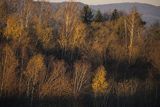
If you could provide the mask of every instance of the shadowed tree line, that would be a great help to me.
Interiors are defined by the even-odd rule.
[[[80,9],[76,2],[70,1],[54,10],[51,3],[43,1],[41,2],[34,2],[31,0],[1,0],[0,3],[0,106],[35,106],[42,107],[46,106],[59,107],[81,107],[85,106],[92,107],[136,107],[156,107],[160,106],[159,102],[160,98],[159,88],[160,84],[160,24],[156,23],[149,26],[145,26],[146,22],[141,19],[141,16],[134,7],[130,13],[122,12],[116,9],[109,13],[102,14],[99,10],[95,12],[88,5]]]

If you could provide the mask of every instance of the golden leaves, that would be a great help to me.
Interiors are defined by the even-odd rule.
[[[36,31],[38,40],[40,40],[42,43],[44,47],[49,47],[51,45],[51,41],[53,38],[52,31],[53,33],[53,28],[47,26],[42,24],[43,23],[39,22],[37,23],[36,24],[36,29],[35,27]]]
[[[0,74],[1,79],[0,80],[2,81],[1,84],[1,92],[3,91],[7,94],[11,94],[16,87],[15,88],[16,84],[16,68],[18,65],[18,61],[15,56],[13,51],[9,45],[7,43],[7,46],[6,44],[2,50],[2,56],[0,60],[1,66],[0,64],[0,68],[2,68],[2,72],[0,72],[1,76]]]
[[[96,94],[94,95],[103,94],[105,93],[107,88],[108,88],[109,85],[107,81],[106,80],[106,72],[104,67],[102,66],[100,66],[97,70],[96,74],[92,82],[92,86],[93,92]]]
[[[16,17],[12,16],[9,16],[11,17],[8,17],[7,22],[7,26],[5,31],[5,35],[9,38],[11,38],[15,40],[19,39],[22,34],[23,32],[24,34],[24,29],[21,25],[20,20],[19,21],[18,17],[14,16]]]
[[[46,68],[44,64],[44,57],[40,54],[33,56],[30,60],[27,66],[25,74],[28,78],[35,79],[37,79],[34,81],[38,81],[37,82],[41,80],[42,81],[44,79],[45,73]]]
[[[72,30],[72,31],[69,36],[62,35],[64,34],[62,33],[59,39],[59,43],[61,48],[64,48],[72,50],[76,48],[80,48],[83,47],[84,43],[85,43],[86,33],[86,26],[81,22],[77,22],[76,24],[75,22],[75,27],[69,29],[71,30]]]

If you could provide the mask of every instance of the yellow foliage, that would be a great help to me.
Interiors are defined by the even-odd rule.
[[[77,28],[76,26],[75,31],[73,35],[70,39],[72,39],[72,43],[71,41],[72,44],[72,47],[80,47],[80,45],[82,45],[85,41],[85,36],[86,28],[84,24],[80,22],[78,23],[77,24]]]
[[[53,40],[52,36],[53,38],[52,33],[52,28],[41,24],[39,21],[36,25],[36,31],[38,39],[39,40],[42,42],[44,47],[50,47],[51,43],[52,38]]]
[[[33,79],[35,79],[34,82],[42,81],[45,75],[45,72],[46,68],[44,64],[44,57],[43,56],[39,54],[40,55],[33,56],[29,62],[27,66],[27,68],[25,74],[28,78]]]
[[[20,21],[20,19],[16,16],[10,16],[9,18],[8,16],[7,22],[7,26],[5,32],[6,37],[11,38],[14,40],[15,40],[19,39],[22,34],[23,32],[24,34],[24,29],[21,24]]]
[[[107,83],[105,76],[106,78],[106,72],[104,67],[102,66],[100,66],[97,70],[96,74],[92,82],[92,86],[93,92],[96,94],[94,95],[104,94],[105,93],[107,88],[108,88],[109,85],[108,82]]]
[[[59,39],[59,43],[62,48],[73,49],[77,48],[81,48],[85,42],[85,36],[86,38],[85,34],[86,36],[85,32],[86,34],[86,26],[81,22],[77,22],[73,28],[71,28],[71,34],[68,36],[67,36],[62,33],[62,34]]]
[[[90,49],[91,51],[89,52],[94,53],[95,53],[99,55],[101,57],[103,57],[106,51],[106,50],[111,42],[114,38],[110,33],[110,30],[108,26],[107,25],[107,24],[92,23],[92,28],[93,32],[92,30],[93,34],[92,33],[93,38],[92,36],[89,41],[90,45]]]

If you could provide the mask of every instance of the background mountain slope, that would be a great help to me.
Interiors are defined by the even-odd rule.
[[[123,11],[127,13],[134,7],[136,7],[136,8],[138,11],[142,16],[143,20],[149,23],[158,22],[156,21],[160,22],[160,8],[159,6],[149,5],[151,4],[136,3],[113,3],[115,4],[111,4],[97,5],[91,5],[91,6],[94,10],[98,10],[98,8],[101,12],[105,13],[103,12],[110,12],[114,10],[112,9],[117,9],[121,11]]]
[[[118,9],[119,11],[123,11],[127,13],[130,12],[133,7],[137,7],[136,8],[141,15],[143,20],[147,22],[149,24],[151,24],[155,22],[160,22],[160,6],[156,6],[148,4],[142,3],[115,3],[113,4],[96,5],[90,5],[91,8],[95,10],[99,10],[103,13],[107,12],[111,13],[114,9]],[[52,3],[52,5],[53,9],[57,9],[59,7],[64,7],[64,4],[67,2],[63,2],[61,3]],[[81,8],[85,5],[87,5],[80,2],[77,2],[79,7]]]

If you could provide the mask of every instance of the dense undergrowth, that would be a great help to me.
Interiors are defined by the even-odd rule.
[[[128,14],[119,11],[115,9],[112,13],[102,14],[99,10],[94,15],[92,10],[87,5],[81,10],[75,2],[69,2],[54,10],[50,3],[42,2],[34,2],[31,0],[14,0],[16,1],[1,0],[0,3],[0,107],[27,107],[31,106],[40,107],[160,107],[160,93],[159,91],[160,87],[160,26],[158,23],[148,26],[143,22],[139,13],[134,9]]]

